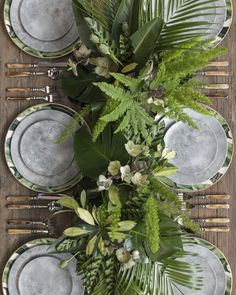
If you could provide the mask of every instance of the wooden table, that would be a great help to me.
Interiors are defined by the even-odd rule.
[[[25,54],[16,47],[9,38],[5,30],[2,17],[1,16],[0,31],[0,96],[1,100],[0,107],[0,140],[1,144],[0,163],[0,263],[1,273],[5,264],[10,255],[22,244],[40,236],[8,236],[6,233],[7,226],[6,221],[11,218],[29,218],[33,219],[48,216],[47,210],[32,210],[17,212],[9,212],[6,208],[6,196],[10,194],[20,195],[25,194],[35,195],[35,193],[30,191],[17,182],[11,174],[5,162],[3,145],[6,132],[11,122],[19,113],[35,103],[33,102],[7,102],[5,99],[6,95],[5,88],[11,86],[39,86],[52,84],[51,80],[47,78],[34,78],[36,77],[18,79],[14,78],[7,78],[5,75],[6,69],[5,64],[8,62],[38,62],[38,59],[32,57]],[[231,229],[230,233],[208,233],[203,235],[203,237],[219,247],[229,260],[232,270],[234,279],[236,282],[236,158],[234,157],[232,164],[226,175],[215,185],[205,192],[214,193],[226,193],[231,195],[231,199],[229,202],[231,206],[230,210],[218,210],[217,216],[225,217],[229,216],[231,220]],[[231,77],[224,79],[230,84],[229,99],[219,99],[213,101],[213,107],[221,113],[228,122],[233,132],[234,138],[236,138],[236,61],[235,57],[236,51],[236,17],[229,33],[224,41],[223,45],[229,48],[229,52],[228,59],[230,63],[229,69]],[[213,215],[216,212],[200,211],[196,214],[201,217]],[[61,102],[67,105],[72,105],[66,98]],[[236,287],[234,287],[231,295],[236,295]],[[1,0],[0,11],[2,10],[4,0]],[[218,78],[218,82],[224,82],[223,78]]]

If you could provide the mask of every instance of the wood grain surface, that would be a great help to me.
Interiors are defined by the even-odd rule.
[[[40,60],[30,56],[21,51],[12,43],[7,34],[3,23],[2,12],[4,0],[0,0],[0,11],[1,15],[0,22],[0,100],[0,146],[1,150],[0,157],[0,271],[1,274],[6,262],[12,253],[20,246],[28,241],[43,236],[26,236],[13,236],[7,235],[7,220],[20,218],[23,219],[39,219],[50,215],[46,210],[23,210],[9,211],[6,207],[6,195],[35,195],[36,193],[28,190],[15,180],[6,165],[4,154],[4,141],[7,129],[14,118],[22,111],[35,104],[35,102],[23,101],[19,102],[11,101],[6,101],[7,94],[4,90],[8,87],[37,87],[56,84],[47,78],[38,78],[34,77],[24,78],[10,78],[5,75],[7,70],[5,64],[10,62],[19,63],[36,63]],[[224,177],[215,185],[206,191],[199,193],[219,193],[230,194],[231,198],[227,201],[230,205],[230,210],[216,210],[196,209],[193,213],[194,217],[230,217],[230,233],[217,233],[211,232],[202,234],[202,237],[218,246],[229,260],[233,274],[234,280],[236,282],[236,157],[234,157],[230,168]],[[213,100],[213,106],[228,122],[233,132],[234,137],[236,140],[236,41],[236,17],[229,33],[222,44],[229,49],[228,56],[224,56],[224,60],[229,60],[229,77],[204,77],[204,80],[214,83],[229,83],[230,87],[227,91],[230,97],[226,99],[222,98]],[[71,106],[67,98],[64,98],[62,103]],[[233,289],[232,295],[236,295],[236,283]]]

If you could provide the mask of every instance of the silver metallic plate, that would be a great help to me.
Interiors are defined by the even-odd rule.
[[[63,49],[75,42],[78,38],[78,31],[74,19],[71,0],[55,0],[51,1],[45,0],[13,0],[11,4],[10,13],[11,24],[16,34],[21,41],[32,49],[44,52],[55,52]]]
[[[191,290],[187,288],[181,287],[178,286],[183,293],[183,294],[188,295],[224,295],[226,290],[226,278],[225,271],[223,267],[222,263],[216,255],[211,251],[205,247],[198,245],[191,244],[184,246],[184,250],[192,253],[196,253],[198,256],[188,256],[181,260],[191,264],[191,265],[195,264],[199,264],[203,272],[198,273],[196,271],[195,275],[203,277],[203,285],[199,291]],[[175,291],[176,295],[180,292]]]
[[[61,185],[72,179],[78,174],[79,170],[78,166],[74,160],[73,139],[71,136],[63,145],[55,143],[65,128],[71,122],[71,116],[60,111],[54,110],[40,110],[29,115],[20,122],[13,134],[11,144],[11,154],[14,165],[20,174],[28,180],[37,185],[48,187]]]
[[[206,116],[190,110],[186,110],[190,116],[198,125],[199,129],[195,129],[182,122],[174,123],[166,132],[164,140],[167,148],[176,151],[177,155],[174,159],[170,160],[170,163],[176,166],[179,170],[174,174],[168,177],[173,181],[179,184],[188,185],[192,185],[202,183],[206,181],[215,175],[223,165],[227,154],[227,140],[225,132],[221,125],[215,117]]]
[[[70,258],[72,254],[51,254],[47,253],[48,245],[38,245],[23,252],[15,261],[10,271],[8,281],[9,295],[46,295],[50,294],[65,295],[84,295],[84,289],[81,277],[77,275],[75,271],[76,267],[76,261],[74,258],[66,269],[61,269],[59,266],[60,261]]]

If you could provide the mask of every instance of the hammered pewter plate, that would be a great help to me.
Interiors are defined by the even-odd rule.
[[[2,282],[4,295],[39,295],[37,294],[46,295],[50,294],[65,295],[83,295],[84,293],[82,278],[76,274],[76,260],[72,259],[67,268],[63,269],[60,268],[59,263],[63,260],[71,258],[73,256],[68,253],[48,253],[48,247],[55,239],[39,239],[28,243],[19,248],[9,259],[4,269]]]
[[[5,25],[11,38],[21,49],[30,54],[39,57],[54,58],[62,56],[71,52],[77,47],[79,38],[77,26],[74,18],[71,0],[55,0],[51,1],[45,0],[5,0],[4,15]]]
[[[211,110],[212,116],[207,116],[188,109],[186,112],[196,123],[199,129],[194,129],[185,123],[179,122],[170,125],[165,134],[164,139],[166,147],[177,152],[177,154],[175,158],[168,161],[179,169],[175,174],[168,176],[171,186],[176,189],[182,191],[195,191],[207,188],[217,182],[226,172],[231,162],[233,151],[233,144],[232,135],[229,126],[221,115],[215,111]]]
[[[24,185],[34,190],[44,192],[57,192],[65,190],[76,184],[80,179],[80,173],[79,168],[74,159],[73,142],[73,135],[64,144],[58,144],[57,140],[70,122],[75,113],[74,111],[64,106],[56,104],[42,104],[27,109],[16,118],[11,125],[7,133],[5,144],[5,151],[7,163],[14,176]]]
[[[206,21],[210,23],[207,27],[207,28],[204,32],[204,39],[212,39],[213,41],[214,46],[217,46],[224,38],[229,30],[230,27],[232,22],[232,1],[230,0],[216,0],[202,7],[204,9],[204,13],[207,15],[207,19],[205,15],[196,17],[193,20],[197,22],[202,22]],[[200,0],[198,1],[202,1],[204,0]],[[204,7],[207,6],[206,8]],[[197,30],[196,33],[198,32]]]
[[[229,264],[227,260],[223,254],[218,248],[207,241],[197,238],[187,238],[184,244],[184,250],[191,253],[196,253],[196,256],[189,255],[182,260],[189,263],[193,265],[198,263],[201,268],[202,272],[199,273],[195,272],[196,276],[202,276],[202,286],[200,291],[190,290],[187,288],[180,286],[177,287],[186,295],[230,295],[232,291],[232,275],[231,270]],[[180,294],[176,289],[174,294]]]

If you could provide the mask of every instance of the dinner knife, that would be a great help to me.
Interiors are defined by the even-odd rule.
[[[68,63],[66,62],[55,62],[57,63],[49,62],[45,62],[41,61],[43,62],[33,63],[7,63],[6,66],[7,68],[12,69],[32,68],[47,67],[61,67],[63,68],[68,66]]]
[[[230,205],[228,204],[192,204],[184,202],[182,202],[183,206],[182,210],[197,208],[201,208],[214,210],[219,209],[229,209],[230,207]]]
[[[38,194],[35,196],[26,196],[20,195],[22,196],[12,195],[8,195],[6,198],[7,201],[17,202],[20,201],[29,201],[46,200],[55,200],[55,201],[60,199],[64,197],[64,195],[59,195],[61,194],[56,195]]]
[[[220,218],[216,217],[218,218],[200,218],[192,219],[193,222],[210,223],[229,223],[230,221],[230,219],[228,218]]]
[[[230,195],[226,194],[212,194],[210,195],[201,195],[197,196],[199,195],[192,196],[186,195],[188,196],[184,195],[185,202],[186,201],[191,201],[197,199],[195,200],[199,199],[216,200],[228,200],[230,199]]]
[[[230,231],[230,228],[225,226],[226,227],[201,227],[200,229],[204,232],[220,232],[224,233],[222,232],[226,233]]]
[[[200,71],[202,72],[198,72],[197,74],[203,76],[229,76],[229,72],[225,71]]]
[[[216,67],[225,67],[229,66],[229,61],[212,61],[214,62],[210,62],[209,66]]]
[[[44,234],[53,235],[55,231],[46,229],[45,230],[41,229],[8,229],[7,232],[10,235],[23,235],[40,234]]]
[[[215,90],[228,89],[229,89],[229,84],[222,84],[218,83],[216,84],[212,84],[206,85],[200,88],[204,89],[208,89],[211,90],[211,89]]]

